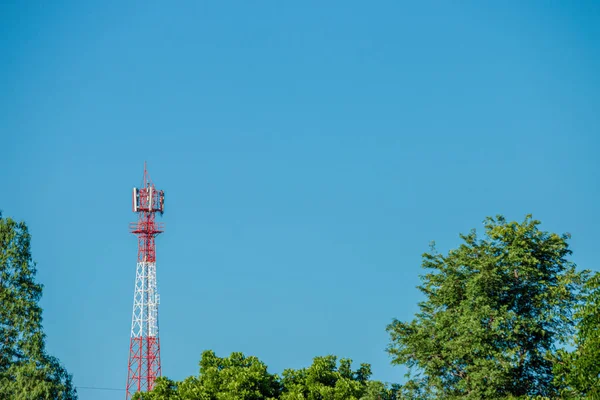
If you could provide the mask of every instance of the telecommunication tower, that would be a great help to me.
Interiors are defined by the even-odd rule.
[[[138,254],[134,295],[127,384],[126,389],[126,400],[130,399],[135,392],[149,391],[153,389],[155,379],[161,375],[160,351],[158,314],[159,296],[157,288],[156,269],[156,255],[155,240],[156,236],[164,231],[164,223],[156,221],[156,213],[164,213],[164,191],[156,189],[147,172],[146,165],[144,163],[144,174],[141,188],[133,188],[132,202],[133,212],[138,213],[138,221],[129,224],[130,232],[136,235],[138,239]]]

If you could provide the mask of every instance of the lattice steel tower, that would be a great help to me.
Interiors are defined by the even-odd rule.
[[[133,189],[133,212],[138,213],[138,221],[129,224],[130,232],[138,236],[138,255],[134,296],[127,383],[126,390],[126,400],[130,399],[135,392],[152,390],[155,379],[161,375],[158,315],[159,296],[157,288],[156,271],[156,258],[155,237],[164,231],[164,224],[156,221],[156,213],[164,213],[164,192],[157,190],[150,179],[144,163],[144,173],[142,187]]]

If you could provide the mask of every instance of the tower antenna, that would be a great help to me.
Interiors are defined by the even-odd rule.
[[[144,174],[141,188],[133,188],[132,203],[133,212],[137,213],[138,220],[129,224],[130,232],[136,235],[138,239],[138,255],[134,295],[127,382],[126,389],[126,400],[130,400],[134,393],[153,390],[155,379],[161,375],[160,348],[158,322],[158,308],[160,299],[158,292],[156,274],[156,253],[155,240],[156,236],[164,231],[164,223],[156,221],[156,213],[164,214],[164,191],[156,189],[148,175],[146,162],[144,162]]]

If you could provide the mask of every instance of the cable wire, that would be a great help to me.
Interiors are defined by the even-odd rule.
[[[124,391],[127,389],[111,388],[94,387],[86,386],[77,386],[74,388],[78,389],[95,390],[115,391]]]

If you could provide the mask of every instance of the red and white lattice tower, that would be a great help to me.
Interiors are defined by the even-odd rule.
[[[156,221],[156,213],[164,213],[164,192],[157,190],[149,177],[145,165],[142,187],[133,189],[133,211],[138,214],[138,221],[130,224],[130,232],[138,236],[138,255],[134,296],[127,383],[126,390],[126,400],[130,399],[134,393],[152,390],[156,378],[161,376],[160,352],[158,314],[159,296],[157,288],[156,271],[156,258],[155,237],[164,231],[164,224]]]

